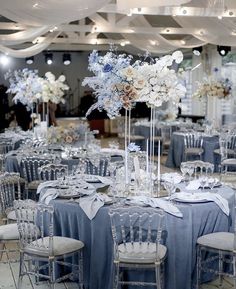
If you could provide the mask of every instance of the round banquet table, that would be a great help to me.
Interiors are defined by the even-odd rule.
[[[176,132],[172,134],[168,155],[166,162],[166,166],[172,168],[176,167],[180,167],[181,162],[185,161],[184,160],[184,133]],[[203,161],[213,163],[215,166],[215,171],[218,171],[218,166],[220,162],[220,157],[216,154],[214,152],[215,149],[219,148],[219,137],[217,136],[203,136],[203,147],[204,151],[202,159]]]
[[[220,187],[217,192],[229,201],[230,213],[229,218],[214,202],[194,203],[177,203],[178,207],[183,214],[183,218],[178,218],[169,214],[165,213],[165,243],[168,249],[165,273],[165,289],[188,289],[193,288],[196,276],[196,241],[198,237],[212,232],[223,231],[229,231],[232,227],[234,200],[234,192],[231,188],[225,187]],[[79,239],[85,243],[84,254],[84,281],[86,289],[112,289],[112,258],[113,244],[110,221],[108,213],[109,207],[108,205],[101,207],[94,219],[89,220],[77,202],[71,202],[60,199],[50,201],[53,206],[55,211],[54,220],[54,234]],[[150,279],[153,275],[143,271],[136,275],[136,277]]]

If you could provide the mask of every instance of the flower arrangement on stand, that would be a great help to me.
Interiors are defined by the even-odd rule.
[[[216,80],[215,78],[211,77],[205,78],[207,77],[205,77],[202,82],[197,82],[198,87],[196,91],[193,96],[194,97],[200,99],[207,97],[215,97],[219,99],[223,99],[227,98],[231,96],[232,87],[232,83],[231,82],[228,78],[224,79]]]
[[[153,113],[154,108],[162,105],[162,103],[170,101],[177,106],[181,97],[185,95],[186,91],[185,87],[179,83],[176,72],[171,67],[173,62],[180,63],[183,59],[183,54],[179,51],[174,52],[172,55],[168,55],[161,58],[152,59],[147,56],[144,61],[139,60],[132,63],[133,58],[130,55],[120,54],[110,51],[103,56],[99,56],[97,51],[93,51],[89,57],[89,70],[93,72],[95,76],[85,78],[82,84],[87,85],[93,89],[98,101],[88,110],[87,115],[94,109],[105,110],[111,119],[119,115],[121,108],[126,108],[125,119],[125,170],[126,184],[129,185],[128,174],[128,148],[130,141],[130,110],[137,101],[144,102],[151,107],[150,147],[147,146],[147,154],[154,162],[154,149],[155,113]],[[147,166],[148,170],[154,166]],[[147,172],[152,176],[152,171]],[[147,61],[148,57],[151,61]]]
[[[39,102],[41,98],[40,94],[42,89],[41,84],[41,79],[38,75],[38,71],[36,70],[30,70],[26,68],[21,70],[16,70],[12,72],[10,71],[5,74],[5,79],[8,79],[10,84],[9,89],[8,87],[7,93],[10,93],[14,95],[13,100],[15,103],[20,102],[24,105],[29,109],[33,109],[32,108],[34,104],[35,103]]]
[[[204,77],[202,82],[197,82],[198,87],[196,91],[193,95],[193,98],[206,101],[206,115],[208,122],[212,124],[210,125],[213,127],[217,127],[221,125],[221,119],[222,115],[221,108],[221,100],[226,100],[230,98],[232,89],[232,84],[230,80],[228,79],[218,78],[213,76],[211,77]]]
[[[69,89],[68,85],[65,84],[65,76],[63,75],[59,76],[57,80],[55,75],[50,72],[47,72],[44,77],[39,77],[37,70],[30,70],[26,68],[25,69],[13,71],[13,72],[10,71],[5,74],[5,78],[9,80],[10,86],[7,92],[14,94],[13,100],[15,103],[20,102],[28,108],[32,110],[32,119],[34,123],[41,124],[41,120],[38,113],[38,107],[42,102],[42,106],[43,114],[42,121],[45,122],[46,118],[46,113],[48,116],[48,104],[49,102],[57,104],[61,102],[64,103],[65,101],[63,98],[65,91]],[[35,105],[36,107],[36,117],[33,111]],[[45,108],[45,103],[47,104]]]

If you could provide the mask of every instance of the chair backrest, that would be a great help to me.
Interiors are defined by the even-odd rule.
[[[4,155],[10,151],[14,149],[15,144],[10,140],[6,140],[8,141],[4,141],[0,142],[0,154],[3,155]]]
[[[20,237],[20,246],[23,250],[27,245],[27,249],[30,249],[32,252],[35,251],[49,252],[49,256],[52,255],[53,249],[53,218],[54,210],[52,206],[47,205],[35,202],[31,200],[20,200],[14,202],[14,207],[16,215],[18,228]],[[49,241],[45,243],[45,239],[42,238],[48,236]]]
[[[191,161],[181,162],[181,167],[184,166],[187,168],[188,167],[193,167],[195,176],[196,178],[196,173],[199,172],[200,172],[200,175],[205,174],[205,175],[209,174],[213,174],[214,170],[214,164],[210,163],[211,162],[206,162],[199,160],[194,160],[196,161]]]
[[[188,133],[184,135],[184,144],[185,148],[202,148],[203,144],[203,138],[201,134],[189,133]]]
[[[109,157],[101,156],[98,154],[95,154],[88,156],[86,160],[87,164],[86,169],[86,173],[89,174],[94,175],[107,176],[109,173],[107,167],[108,169],[108,163],[110,160],[110,158]]]
[[[232,134],[228,136],[227,139],[227,149],[233,150],[236,149],[236,137],[235,133],[233,136]]]
[[[7,214],[7,212],[13,210],[13,206],[14,200],[21,199],[23,199],[23,189],[21,186],[21,179],[19,173],[8,173],[8,172],[1,175],[0,176],[0,204],[2,213]]]
[[[126,249],[128,243],[132,245],[137,242],[140,244],[144,243],[149,244],[156,244],[156,252],[158,252],[158,247],[162,239],[163,221],[164,214],[163,210],[159,209],[148,208],[138,207],[111,207],[109,211],[111,222],[111,226],[115,252],[115,257],[119,259],[118,245],[123,244],[125,249]],[[157,254],[155,258],[158,258]]]
[[[57,177],[61,177],[62,173],[64,175],[68,175],[68,166],[66,165],[61,164],[57,164],[49,163],[50,164],[43,165],[38,168],[38,172],[41,180],[47,181],[50,180],[57,180]]]
[[[51,159],[47,159],[34,157],[26,157],[21,159],[21,167],[23,174],[24,178],[29,182],[31,182],[35,180],[39,180],[40,178],[38,170],[38,168],[44,165],[51,163]]]

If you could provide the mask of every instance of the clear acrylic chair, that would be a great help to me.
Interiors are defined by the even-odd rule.
[[[14,206],[17,218],[17,223],[20,239],[20,264],[18,285],[18,289],[22,289],[22,280],[25,275],[36,277],[36,281],[43,279],[49,282],[51,288],[55,289],[55,283],[68,279],[79,281],[79,288],[83,289],[83,265],[82,250],[84,246],[83,242],[70,238],[58,236],[54,236],[53,232],[54,216],[54,210],[52,206],[32,202],[32,200],[28,200],[24,202],[20,201],[15,201]],[[58,276],[56,270],[57,265],[60,265],[62,275]],[[28,216],[33,216],[33,218],[28,218]]]
[[[38,169],[40,177],[40,179],[44,181],[53,180],[57,180],[57,177],[60,176],[62,175],[60,174],[68,175],[68,167],[67,165],[59,164],[55,164],[51,163],[49,164],[43,165],[40,167]]]
[[[164,268],[164,261],[166,256],[167,248],[161,244],[162,234],[162,223],[164,214],[162,210],[158,209],[135,207],[111,207],[109,211],[111,222],[111,226],[114,245],[113,261],[114,267],[114,283],[113,288],[117,289],[119,285],[155,286],[158,289],[164,288],[164,282],[162,277]],[[145,269],[155,269],[155,282],[139,281],[126,281],[120,276],[122,269],[126,268]]]
[[[26,180],[28,185],[28,189],[29,193],[31,193],[34,195],[31,197],[35,198],[34,193],[35,195],[38,186],[42,180],[40,180],[40,177],[38,169],[42,166],[51,163],[52,161],[51,159],[41,158],[33,156],[34,157],[23,157],[20,164],[24,179]]]
[[[233,279],[234,285],[232,288],[236,288],[236,227],[236,223],[234,219],[234,232],[217,232],[208,234],[202,236],[197,239],[197,276],[196,289],[200,289],[202,280],[202,273],[208,273],[214,276],[219,278],[219,288],[225,289],[224,285],[222,285],[223,277],[230,277]]]
[[[184,160],[187,161],[189,156],[194,157],[198,156],[201,161],[202,157],[202,156],[204,152],[203,145],[203,137],[200,135],[196,133],[188,133],[184,135]]]
[[[104,156],[97,154],[92,154],[94,155],[89,155],[86,160],[86,173],[88,174],[95,175],[106,176],[109,174],[108,169],[108,164],[110,160],[110,157],[108,156]]]
[[[16,257],[15,255],[18,250],[17,249],[13,249],[17,244],[19,240],[19,235],[16,222],[16,216],[14,210],[14,200],[22,198],[24,193],[22,189],[22,185],[20,175],[17,173],[5,173],[0,176],[0,199],[1,215],[1,219],[4,225],[0,225],[0,262],[8,263],[10,270],[12,274],[14,283],[16,284],[14,277],[12,266],[12,262],[14,262]],[[14,247],[10,244],[10,243],[14,243]]]
[[[2,216],[2,220],[6,223],[8,223],[12,221],[16,221],[16,218],[13,203],[14,205],[14,200],[20,199],[24,199],[27,197],[26,184],[25,180],[21,178],[19,173],[10,172],[12,173],[5,172],[4,174],[0,175],[0,204]]]
[[[0,142],[0,170],[4,171],[5,169],[5,162],[6,154],[10,151],[14,149],[15,144],[10,140],[6,141]]]

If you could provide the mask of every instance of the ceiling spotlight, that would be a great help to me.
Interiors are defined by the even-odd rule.
[[[33,64],[34,60],[34,58],[32,55],[31,57],[27,57],[25,60],[26,64],[30,65]]]
[[[67,53],[64,53],[63,56],[63,64],[66,65],[70,65],[71,63],[71,54]]]
[[[51,65],[53,62],[53,54],[51,53],[46,53],[45,56],[45,62],[49,65]]]
[[[218,45],[217,48],[218,53],[222,56],[226,56],[228,53],[229,52],[231,51],[231,47],[229,46],[222,46]]]
[[[6,55],[1,55],[0,60],[1,65],[4,66],[8,65],[9,63],[9,57]]]
[[[203,48],[201,45],[200,47],[196,47],[192,49],[193,54],[197,56],[200,56],[203,49]]]

